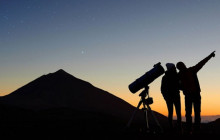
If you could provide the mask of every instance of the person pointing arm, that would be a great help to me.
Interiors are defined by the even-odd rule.
[[[197,73],[212,57],[215,57],[215,51],[213,51],[210,55],[205,58],[197,64],[194,66],[194,71]]]

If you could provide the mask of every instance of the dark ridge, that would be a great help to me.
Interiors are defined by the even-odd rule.
[[[37,128],[49,130],[52,126],[54,128],[49,132],[53,132],[54,129],[60,131],[64,128],[68,129],[68,131],[72,130],[83,133],[85,129],[89,132],[106,132],[114,130],[116,131],[124,129],[136,108],[125,101],[110,93],[96,87],[91,84],[90,83],[75,77],[61,69],[55,72],[40,77],[20,88],[10,94],[0,98],[0,109],[2,122],[0,128],[5,128],[5,130],[15,129],[17,128],[23,132],[24,131],[29,128],[33,129]],[[131,127],[139,131],[138,126],[146,126],[143,110],[138,110],[132,122]],[[167,126],[167,118],[159,113],[154,112],[160,123],[165,129]],[[149,112],[149,123],[151,126],[155,126],[155,122]]]
[[[120,116],[124,116],[128,113],[127,109],[132,110],[135,108],[123,100],[101,89],[95,87],[88,82],[82,80],[75,77],[61,69],[58,71],[44,75],[36,79],[15,91],[10,94],[0,98],[0,103],[21,108],[35,110],[41,110],[59,108],[70,108],[78,110],[92,111],[101,112],[105,112],[108,114],[115,114]],[[126,113],[119,113],[124,111]]]

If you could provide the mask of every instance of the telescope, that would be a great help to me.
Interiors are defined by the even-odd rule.
[[[129,89],[133,94],[137,92],[138,91],[143,88],[148,87],[149,84],[151,83],[165,72],[164,68],[162,67],[160,62],[156,64],[155,64],[153,68],[149,71],[147,72],[143,75],[137,79],[132,83],[129,85]]]
[[[138,104],[137,108],[132,115],[128,123],[127,122],[127,127],[129,127],[135,115],[137,110],[139,110],[139,108],[142,104],[143,106],[142,111],[143,109],[145,113],[145,117],[147,125],[147,129],[149,129],[148,116],[148,110],[151,113],[156,123],[159,128],[160,132],[163,132],[163,130],[161,126],[155,116],[149,105],[153,103],[153,98],[149,97],[149,86],[147,86],[151,83],[165,72],[160,62],[156,64],[155,64],[153,68],[137,79],[132,83],[129,86],[129,90],[133,93],[135,93],[141,89],[144,88],[144,89],[139,95],[141,98]]]

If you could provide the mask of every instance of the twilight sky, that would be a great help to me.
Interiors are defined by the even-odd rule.
[[[0,0],[0,62],[1,66],[0,75],[0,95],[6,95],[44,74],[52,73],[60,69],[63,69],[74,76],[89,82],[95,86],[103,89],[115,95],[136,106],[139,100],[139,93],[133,94],[128,90],[128,85],[152,68],[154,64],[161,62],[162,66],[166,69],[165,64],[168,62],[176,63],[182,61],[189,67],[194,65],[207,56],[216,49],[216,57],[210,60],[198,74],[202,91],[202,115],[215,115],[220,114],[220,59],[219,55],[220,35],[220,0],[186,0],[182,1],[172,0]],[[167,110],[165,102],[160,92],[161,76],[150,85],[150,94],[154,99],[154,104],[151,105],[153,109],[167,116]],[[184,97],[181,92],[182,102],[182,111],[184,116]]]

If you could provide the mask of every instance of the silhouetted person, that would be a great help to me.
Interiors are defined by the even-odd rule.
[[[179,81],[175,65],[171,63],[168,63],[166,64],[167,70],[162,78],[161,87],[161,92],[166,102],[168,110],[168,120],[171,130],[173,130],[173,106],[175,106],[176,113],[177,117],[177,122],[178,128],[181,132],[181,105],[180,96],[179,85]]]
[[[191,133],[192,129],[192,105],[194,106],[195,122],[195,131],[197,131],[198,132],[200,128],[201,118],[200,114],[201,110],[201,97],[200,93],[201,91],[199,81],[197,76],[197,72],[213,57],[215,56],[215,51],[208,56],[204,59],[194,66],[187,68],[183,62],[179,62],[177,63],[177,67],[179,70],[178,76],[179,76],[181,87],[182,90],[184,95],[185,95],[185,107],[186,115],[185,113],[186,121],[186,128],[189,133]]]

